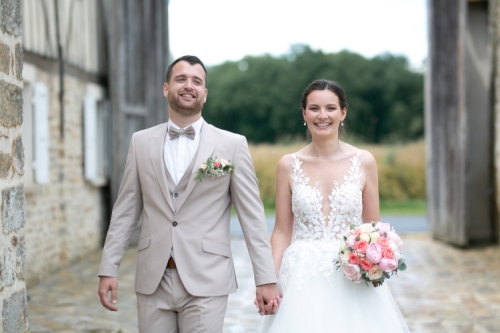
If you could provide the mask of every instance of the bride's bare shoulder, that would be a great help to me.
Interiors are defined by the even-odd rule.
[[[308,156],[305,153],[305,147],[300,150],[294,153],[287,154],[282,156],[279,161],[278,164],[278,170],[290,170],[292,169],[292,165],[295,159],[296,158],[300,160],[302,160]]]
[[[376,166],[376,161],[373,155],[370,151],[345,143],[344,142],[344,147],[343,149],[346,156],[352,157],[357,156],[359,153],[359,159],[362,165],[370,166],[372,165]]]

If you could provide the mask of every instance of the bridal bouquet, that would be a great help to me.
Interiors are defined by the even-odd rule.
[[[388,279],[399,271],[403,271],[407,268],[402,253],[402,247],[403,243],[400,238],[395,232],[394,228],[388,223],[376,222],[364,223],[358,226],[350,225],[350,231],[343,237],[338,255],[338,259],[334,260],[337,270],[341,270],[346,277],[356,283],[363,281],[367,284],[371,283],[376,287],[382,285],[385,279]]]

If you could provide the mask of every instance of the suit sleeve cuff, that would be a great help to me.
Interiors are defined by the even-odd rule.
[[[100,268],[98,274],[99,277],[103,276],[107,276],[117,278],[118,276],[118,269],[112,265],[103,263],[103,264],[100,265]]]
[[[267,276],[259,278],[255,278],[255,285],[258,286],[268,284],[273,284],[277,283],[277,280],[275,276],[274,275],[272,276]]]

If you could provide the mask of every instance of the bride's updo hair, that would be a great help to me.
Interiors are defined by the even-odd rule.
[[[301,106],[302,110],[306,108],[308,95],[312,92],[318,90],[324,90],[328,89],[332,92],[338,97],[341,109],[343,110],[349,106],[346,99],[345,93],[342,87],[337,82],[324,79],[318,79],[309,84],[309,85],[304,91],[302,95]]]

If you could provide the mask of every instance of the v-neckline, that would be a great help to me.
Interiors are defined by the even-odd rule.
[[[293,159],[298,162],[298,168],[303,177],[302,178],[301,184],[309,188],[313,191],[320,202],[320,207],[319,211],[322,223],[319,223],[325,231],[332,227],[332,213],[334,209],[332,203],[335,193],[338,192],[347,185],[347,181],[350,181],[349,177],[348,177],[351,172],[355,172],[355,163],[354,158],[359,158],[361,151],[358,151],[357,154],[349,158],[351,164],[342,178],[340,186],[336,179],[333,181],[333,185],[328,195],[328,206],[330,206],[329,214],[325,215],[322,210],[324,205],[324,198],[321,192],[318,188],[319,180],[314,183],[314,185],[310,185],[310,178],[306,172],[302,169],[302,165],[303,161],[295,154],[297,153],[292,154]],[[294,169],[294,174],[296,171]]]

